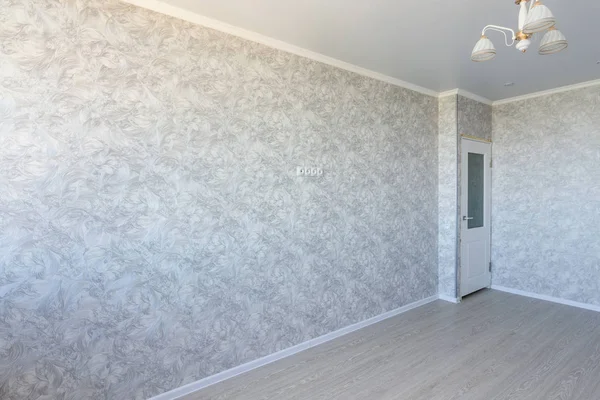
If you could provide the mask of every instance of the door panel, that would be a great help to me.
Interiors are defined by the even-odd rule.
[[[490,247],[491,231],[490,227],[491,203],[490,199],[491,193],[491,170],[490,166],[491,154],[491,144],[474,141],[463,138],[461,145],[462,154],[461,177],[461,231],[460,260],[461,264],[460,295],[464,296],[478,290],[487,287],[491,284],[490,259]]]
[[[470,242],[465,244],[465,249],[467,262],[465,263],[466,267],[465,273],[467,278],[465,282],[466,286],[464,292],[467,294],[488,286],[490,282],[488,273],[490,268],[477,268],[478,265],[485,264],[487,259],[487,240],[481,240],[479,241]]]

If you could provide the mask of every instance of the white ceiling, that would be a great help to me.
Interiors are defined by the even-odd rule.
[[[600,77],[600,0],[548,0],[544,2],[558,19],[558,27],[567,37],[570,47],[559,54],[547,56],[538,55],[539,36],[525,55],[505,46],[502,34],[494,32],[488,34],[498,50],[497,59],[484,63],[470,62],[470,53],[484,26],[490,24],[509,26],[516,30],[518,8],[512,0],[280,0],[164,0],[165,3],[349,63],[438,92],[459,88],[493,100],[498,100],[592,80]],[[504,82],[515,82],[513,87],[505,87]]]

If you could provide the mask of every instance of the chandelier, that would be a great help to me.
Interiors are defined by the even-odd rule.
[[[542,55],[555,54],[566,48],[568,44],[564,35],[555,27],[556,19],[548,7],[542,4],[540,0],[535,1],[531,0],[531,5],[528,9],[527,4],[530,0],[516,0],[516,4],[520,6],[518,22],[518,32],[516,33],[512,29],[500,26],[492,25],[488,25],[482,30],[482,34],[480,40],[476,44],[472,52],[471,60],[477,62],[487,61],[493,59],[496,55],[496,50],[492,42],[485,34],[487,30],[497,31],[503,33],[505,37],[505,44],[510,47],[516,44],[516,49],[525,53],[531,44],[531,39],[534,34],[547,31],[541,41],[538,54]],[[510,33],[512,42],[510,42],[507,33]]]

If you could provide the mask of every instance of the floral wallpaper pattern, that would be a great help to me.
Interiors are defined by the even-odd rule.
[[[438,175],[439,179],[438,188],[438,205],[439,209],[438,228],[438,255],[439,293],[454,298],[457,290],[457,245],[458,187],[457,175],[458,155],[457,108],[457,95],[451,95],[439,98],[439,110],[438,167]]]
[[[467,135],[489,140],[492,140],[492,106],[460,95],[457,95],[457,122],[459,135]]]
[[[144,399],[437,293],[437,99],[112,0],[0,0],[0,337],[0,399]],[[297,178],[295,170],[298,165],[321,166],[325,172],[322,178]]]
[[[600,242],[599,237],[600,211],[600,87],[596,86],[532,99],[525,108],[522,101],[496,106],[493,112],[494,145],[492,237],[493,284],[589,304],[600,305]]]

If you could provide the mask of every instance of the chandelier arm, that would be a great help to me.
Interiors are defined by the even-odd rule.
[[[505,43],[507,47],[511,47],[515,42],[515,33],[512,29],[500,26],[492,25],[487,25],[487,26],[483,28],[482,33],[483,36],[487,30],[491,30],[503,33],[505,37]],[[511,39],[512,41],[509,45],[508,40],[507,31],[512,33]]]

